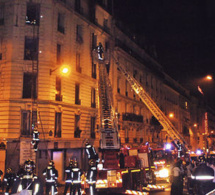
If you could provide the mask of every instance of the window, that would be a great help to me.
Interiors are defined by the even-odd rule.
[[[4,25],[4,4],[0,4],[0,25]]]
[[[108,19],[104,19],[103,23],[104,29],[104,30],[108,32],[109,31],[108,24]]]
[[[24,56],[24,60],[38,60],[38,38],[26,37],[25,38],[25,43]]]
[[[60,77],[56,77],[56,93],[55,100],[58,101],[62,101],[61,88],[61,78]]]
[[[76,41],[79,43],[83,43],[82,34],[82,29],[81,25],[77,25],[76,28]]]
[[[23,78],[23,91],[22,98],[37,98],[37,92],[36,90],[37,88],[36,83],[37,85],[36,79],[36,75],[32,73],[24,73]]]
[[[96,118],[95,117],[91,117],[91,126],[90,131],[91,129],[91,135],[90,133],[91,137],[91,138],[95,139],[95,128]]]
[[[57,64],[60,65],[62,60],[60,59],[62,58],[61,55],[61,45],[59,44],[57,44]]]
[[[0,60],[2,60],[2,53],[0,53]]]
[[[32,113],[28,110],[23,110],[21,113],[21,135],[24,136],[28,136],[28,137],[32,136],[32,123],[35,126],[37,123],[37,111],[32,111]]]
[[[92,78],[96,79],[97,75],[96,74],[96,64],[92,63]]]
[[[92,108],[96,108],[95,95],[95,88],[91,88],[91,106]]]
[[[76,138],[80,138],[81,131],[80,128],[80,115],[75,115],[75,124],[74,137]]]
[[[59,32],[64,33],[65,29],[64,26],[64,22],[65,18],[64,14],[60,13],[58,13],[58,30]]]
[[[80,59],[80,53],[76,53],[76,71],[80,73],[81,73]]]
[[[128,82],[129,81],[125,80],[125,95],[128,96]]]
[[[97,46],[97,34],[96,36],[93,32],[92,35],[92,50],[96,48]]]
[[[81,4],[81,0],[75,0],[75,9],[78,13],[82,13]]]
[[[75,85],[75,104],[80,105],[81,103],[80,98],[79,100],[79,95],[80,91],[79,93],[80,89],[80,85],[81,84],[77,83]]]
[[[117,92],[120,93],[120,78],[117,78]]]
[[[32,3],[27,3],[27,7],[26,20],[26,24],[35,25],[39,25],[40,19],[39,21],[40,17],[40,4]]]
[[[55,115],[55,127],[54,136],[60,138],[61,136],[61,113],[60,112],[56,112]]]

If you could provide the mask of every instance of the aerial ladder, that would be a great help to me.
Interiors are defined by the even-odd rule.
[[[139,82],[129,74],[129,72],[116,60],[117,67],[120,71],[125,77],[127,81],[128,81],[132,88],[153,115],[159,122],[167,132],[170,137],[178,148],[176,149],[183,150],[189,150],[188,145],[183,137],[178,131],[167,117],[161,110],[157,105],[147,93],[143,88]]]

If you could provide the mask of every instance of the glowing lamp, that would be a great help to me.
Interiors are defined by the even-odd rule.
[[[165,146],[166,151],[167,150],[171,150],[171,144],[169,143],[168,142]]]
[[[201,153],[201,150],[197,150],[196,153],[197,155],[201,155],[202,151]]]

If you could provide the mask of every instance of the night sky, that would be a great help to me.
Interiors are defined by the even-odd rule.
[[[164,68],[165,72],[177,81],[181,83],[186,83],[193,87],[195,91],[200,84],[210,104],[215,105],[215,82],[207,83],[199,79],[204,77],[207,74],[211,74],[215,76],[215,0],[114,0],[114,13],[115,17],[123,21],[126,25],[130,27],[131,31],[144,38],[146,44],[151,45],[155,45],[157,54],[157,60]]]

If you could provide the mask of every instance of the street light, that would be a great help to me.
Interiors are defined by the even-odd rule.
[[[60,69],[60,73],[63,75],[68,75],[70,72],[70,67],[67,65],[63,65],[61,66],[60,66],[54,69],[50,69],[50,75],[52,75],[52,73],[59,69]]]

